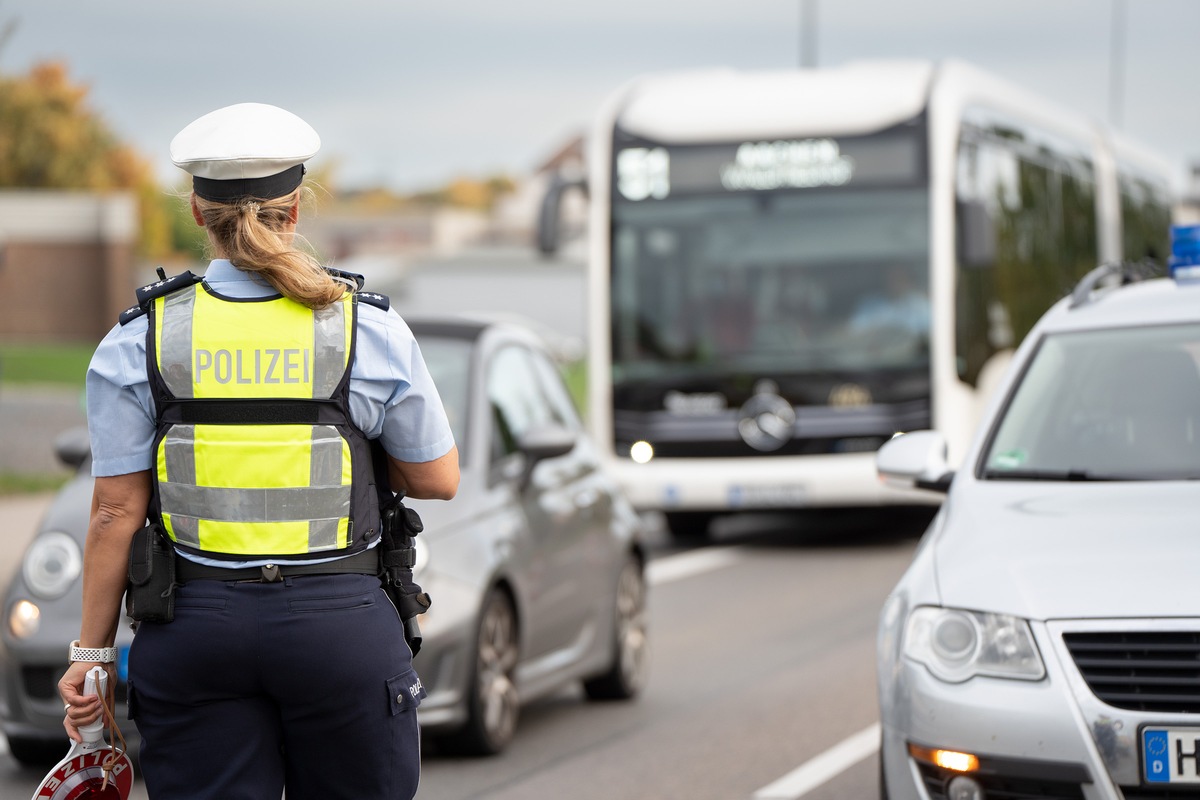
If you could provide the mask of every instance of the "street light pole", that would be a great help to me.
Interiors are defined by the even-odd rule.
[[[817,0],[800,0],[800,67],[805,68],[815,68],[817,64]]]
[[[1125,48],[1126,0],[1112,0],[1112,29],[1110,59],[1110,97],[1109,122],[1115,128],[1120,128],[1123,122],[1122,114]]]

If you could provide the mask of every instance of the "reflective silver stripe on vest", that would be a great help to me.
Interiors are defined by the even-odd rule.
[[[167,479],[168,483],[187,485],[196,485],[195,450],[195,426],[181,424],[172,427],[162,442]],[[198,520],[194,517],[179,515],[171,514],[170,523],[175,539],[182,544],[199,547],[199,529]]]
[[[196,288],[194,285],[166,297],[163,309],[163,319],[159,321],[161,348],[159,354],[160,371],[167,386],[176,398],[187,399],[193,398],[192,351],[193,312]]]
[[[314,426],[312,432],[310,471],[310,486],[318,488],[341,487],[343,462],[343,448],[344,440],[333,426]],[[309,551],[319,551],[337,548],[341,544],[338,539],[338,528],[339,518],[311,518],[309,526]]]
[[[301,488],[275,488],[271,489],[207,487],[168,483],[158,485],[164,513],[228,522],[281,522],[348,517],[352,490],[348,486]]]
[[[321,309],[314,310],[314,360],[312,398],[329,399],[337,388],[346,369],[346,352],[347,348],[345,322],[345,306],[343,302],[337,301]]]

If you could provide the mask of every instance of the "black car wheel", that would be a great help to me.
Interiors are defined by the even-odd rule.
[[[515,732],[519,711],[519,697],[515,686],[514,673],[518,661],[519,647],[517,622],[511,601],[504,591],[494,588],[489,592],[480,615],[476,639],[476,656],[471,678],[467,722],[459,731],[440,738],[440,742],[449,750],[467,755],[489,755],[501,752],[510,742]]]
[[[584,689],[589,698],[595,700],[615,700],[628,699],[637,695],[644,684],[647,668],[648,647],[646,609],[646,587],[641,561],[630,554],[618,578],[615,600],[615,637],[613,659],[607,671],[600,676],[584,681]]]

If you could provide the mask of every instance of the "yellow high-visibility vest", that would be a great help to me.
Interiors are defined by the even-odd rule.
[[[339,555],[361,550],[379,534],[378,513],[369,443],[349,418],[349,376],[353,355],[356,296],[350,292],[324,309],[314,310],[281,296],[262,298],[224,298],[200,282],[155,298],[149,306],[148,363],[158,416],[152,509],[179,550],[235,561],[264,556],[283,561],[321,555]]]

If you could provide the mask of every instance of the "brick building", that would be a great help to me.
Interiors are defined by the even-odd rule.
[[[131,194],[33,190],[0,190],[0,339],[40,342],[65,341],[96,341],[113,325],[120,311],[131,305],[135,284],[134,253],[138,222],[136,200]]]

